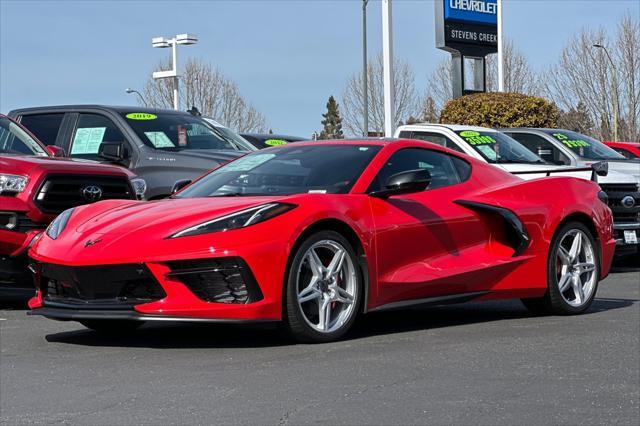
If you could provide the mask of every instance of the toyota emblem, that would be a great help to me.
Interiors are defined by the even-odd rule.
[[[630,208],[634,207],[636,203],[634,197],[628,195],[621,199],[621,205],[625,207],[626,208]]]
[[[103,192],[102,188],[98,186],[94,185],[87,185],[81,189],[81,193],[84,199],[91,202],[96,201],[102,198]]]

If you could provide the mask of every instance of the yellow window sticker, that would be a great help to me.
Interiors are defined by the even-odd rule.
[[[136,113],[132,113],[126,114],[126,118],[133,120],[154,120],[158,117],[154,114],[138,112]]]
[[[480,134],[480,133],[476,131],[472,131],[468,130],[469,131],[463,131],[458,134],[463,137],[470,137],[479,136]]]
[[[288,142],[284,140],[278,139],[269,139],[264,141],[265,144],[271,146],[278,146],[287,144]]]

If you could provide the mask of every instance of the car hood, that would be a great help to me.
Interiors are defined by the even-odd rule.
[[[108,201],[86,206],[75,212],[68,224],[66,231],[73,229],[75,236],[67,232],[62,233],[72,238],[82,238],[108,234],[116,236],[121,235],[158,235],[163,238],[184,229],[242,209],[279,200],[285,197],[279,196],[275,197],[262,196],[258,197],[239,197],[175,198],[146,202],[121,202],[113,203]]]
[[[598,176],[597,181],[600,184],[627,184],[629,183],[640,184],[640,178],[628,173],[622,173],[618,171],[609,169],[607,176]]]
[[[55,157],[33,156],[0,156],[0,169],[16,174],[29,175],[35,170],[43,170],[50,173],[56,173],[93,174],[103,174],[133,177],[134,174],[122,167],[104,164],[95,161],[65,158]]]
[[[609,170],[616,171],[622,173],[630,174],[634,176],[640,181],[640,161],[636,160],[622,160],[620,161],[607,161],[609,164]]]
[[[219,150],[208,150],[205,149],[201,150],[188,150],[164,153],[167,156],[175,156],[176,158],[193,159],[215,160],[221,163],[226,163],[248,153],[243,151]]]
[[[538,178],[546,176],[545,172],[550,171],[566,170],[566,172],[554,173],[553,176],[567,176],[581,178],[587,180],[591,180],[591,171],[585,171],[573,172],[571,171],[574,167],[549,164],[512,163],[500,163],[495,165],[526,180]],[[535,173],[527,174],[516,174],[519,172],[540,172],[539,174]]]

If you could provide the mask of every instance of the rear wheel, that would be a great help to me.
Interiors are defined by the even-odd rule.
[[[342,235],[332,231],[321,231],[311,236],[301,244],[295,253],[287,277],[285,321],[292,336],[301,342],[326,342],[338,339],[346,333],[355,321],[362,298],[361,275],[358,268],[356,255],[350,244]]]
[[[81,320],[80,323],[86,327],[95,331],[106,334],[111,334],[126,333],[135,330],[144,324],[144,321],[124,320]]]
[[[544,298],[522,299],[523,304],[534,313],[538,314],[547,313],[559,315],[568,315],[582,313],[590,307],[596,294],[600,274],[599,267],[599,261],[594,239],[588,228],[579,222],[569,222],[561,227],[556,233],[550,247],[547,272],[548,288]]]

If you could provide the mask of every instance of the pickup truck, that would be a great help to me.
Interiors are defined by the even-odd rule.
[[[202,118],[183,111],[156,109],[131,106],[77,105],[15,109],[8,114],[30,130],[47,145],[56,145],[64,149],[70,157],[87,159],[124,166],[147,182],[146,198],[152,200],[166,197],[171,194],[174,183],[181,180],[194,180],[204,173],[246,153],[246,148],[223,134]]]
[[[639,189],[640,177],[640,160],[627,158],[607,146],[601,142],[590,137],[573,131],[561,129],[527,128],[509,128],[501,131],[517,140],[531,151],[551,163],[576,167],[588,166],[596,162],[604,161],[608,163],[609,172],[614,174],[598,182],[609,198],[609,205],[613,213],[614,221],[614,236],[618,244],[616,254],[636,254],[640,266],[640,193]],[[635,179],[624,182],[619,178],[612,178],[621,174]]]
[[[571,169],[590,166],[597,161],[586,163],[562,163],[546,161],[531,150],[520,140],[513,139],[518,135],[511,129],[504,129],[508,134],[493,129],[473,126],[437,124],[413,124],[398,127],[395,134],[396,137],[429,141],[471,156],[502,168],[525,179],[530,179],[547,176],[549,172],[562,172],[562,174],[591,180],[591,172],[576,172]],[[607,176],[597,176],[597,182],[607,194],[609,207],[613,210],[617,247],[616,256],[631,255],[638,252],[638,238],[637,231],[640,227],[639,219],[640,209],[623,207],[622,201],[634,200],[634,205],[640,205],[640,194],[638,194],[638,179],[632,174],[620,172],[610,164]]]
[[[144,181],[122,167],[105,165],[87,160],[73,160],[59,157],[62,153],[61,148],[45,146],[19,124],[0,114],[0,299],[26,298],[33,295],[34,289],[27,267],[28,259],[26,253],[30,246],[53,219],[64,210],[79,205],[107,199],[139,199],[144,191]]]

